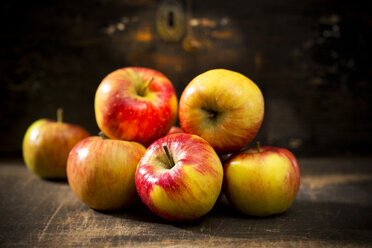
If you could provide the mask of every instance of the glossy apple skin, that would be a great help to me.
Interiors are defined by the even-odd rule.
[[[138,166],[135,178],[136,182],[137,191],[142,200],[149,208],[153,212],[164,219],[172,221],[192,221],[208,213],[213,207],[221,191],[223,176],[223,167],[217,155],[211,146],[203,139],[195,135],[180,133],[166,136],[154,142],[148,149]],[[170,168],[166,154],[161,145],[166,144],[175,163],[174,167]]]
[[[81,127],[74,125],[46,119],[41,119],[34,122],[27,130],[23,140],[22,148],[24,161],[29,170],[43,178],[66,178],[66,170],[67,160],[70,150],[81,140],[89,136],[89,133]]]
[[[176,133],[183,133],[183,131],[180,127],[174,126],[172,126],[166,135],[168,135]]]
[[[184,132],[195,134],[205,139],[210,143],[217,153],[221,154],[239,151],[242,148],[249,144],[256,135],[262,123],[264,114],[264,101],[262,93],[255,83],[243,75],[239,73],[223,69],[214,69],[199,75],[190,82],[181,95],[179,106],[179,118],[181,127]]]
[[[103,131],[105,135],[111,138],[132,141],[136,141],[146,146],[150,145],[153,141],[165,135],[175,122],[177,115],[177,97],[172,83],[161,73],[153,69],[137,67],[126,67],[115,71],[106,76],[98,87],[95,97],[95,115],[98,126]],[[151,78],[154,78],[141,97],[140,92]]]
[[[133,142],[117,140],[105,139],[93,136],[85,139],[80,142],[72,149],[68,158],[67,171],[67,176],[70,187],[79,199],[92,208],[99,210],[113,210],[122,209],[134,203],[138,197],[136,191],[134,177],[137,165],[139,161],[147,149],[137,142]]]
[[[283,148],[269,147],[261,147],[262,151],[258,153],[256,149],[249,149],[233,156],[224,166],[224,191],[231,204],[237,209],[245,214],[255,216],[267,216],[284,212],[291,206],[298,192],[300,185],[300,172],[297,160],[291,152]]]

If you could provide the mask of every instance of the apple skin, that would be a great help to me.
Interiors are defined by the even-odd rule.
[[[105,77],[100,84],[96,92],[95,99],[95,114],[97,123],[99,127],[104,133],[108,137],[121,140],[136,141],[146,146],[150,145],[155,140],[165,135],[175,122],[177,117],[177,98],[176,93],[172,84],[163,74],[153,69],[137,67],[127,67],[114,71]],[[147,88],[145,85],[151,81]]]
[[[71,149],[81,140],[89,136],[89,133],[83,128],[76,125],[45,119],[41,119],[34,122],[27,130],[24,137],[22,147],[24,161],[29,170],[43,178],[66,178],[66,168],[68,156]]]
[[[176,133],[183,133],[183,131],[180,127],[174,126],[172,126],[166,135],[168,135]]]
[[[217,153],[221,154],[239,151],[242,148],[249,144],[256,135],[262,123],[264,114],[264,101],[262,93],[256,84],[242,74],[228,70],[222,69],[214,69],[201,74],[194,78],[186,87],[181,96],[179,104],[179,118],[181,127],[185,133],[190,133],[195,134],[205,139],[210,143]]]
[[[255,216],[267,216],[284,212],[291,206],[298,192],[300,185],[300,172],[297,160],[291,152],[282,148],[263,146],[260,152],[253,148],[247,150],[234,155],[224,166],[224,191],[231,204],[237,209],[245,214]]]
[[[147,207],[154,213],[167,220],[174,221],[192,221],[208,213],[213,207],[221,191],[223,176],[223,167],[217,155],[211,146],[203,139],[195,135],[180,133],[166,136],[154,142],[148,149],[146,153],[139,163],[135,177],[137,190],[140,197]],[[162,145],[165,144],[169,148],[169,152],[174,161],[175,165],[171,168],[168,162],[167,156]]]
[[[146,151],[146,148],[137,142],[124,141],[120,140],[102,139],[102,137],[92,136],[81,141],[72,149],[68,158],[67,171],[67,176],[69,184],[72,190],[79,199],[93,209],[102,210],[115,210],[122,209],[134,203],[138,197],[136,190],[134,178],[135,172],[139,161]]]

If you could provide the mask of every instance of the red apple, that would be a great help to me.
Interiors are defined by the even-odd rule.
[[[34,122],[27,130],[23,140],[22,148],[24,161],[29,170],[43,178],[66,178],[66,168],[68,155],[73,146],[81,140],[89,136],[89,133],[84,128],[74,125],[62,122],[62,109],[58,109],[58,122],[47,119],[41,119]]]
[[[72,149],[68,158],[67,173],[68,181],[72,190],[80,200],[92,208],[99,210],[115,210],[124,208],[134,203],[138,196],[137,196],[134,178],[137,165],[146,150],[141,144],[134,142],[118,140],[104,139],[101,137],[90,137],[81,141]]]
[[[189,221],[194,220],[204,215],[210,211],[214,205],[219,195],[222,186],[223,172],[222,165],[217,155],[211,146],[203,139],[195,135],[180,133],[166,136],[154,142],[148,149],[138,166],[135,178],[136,182],[137,191],[142,200],[149,208],[154,213],[165,219],[173,221]]]
[[[176,126],[172,126],[171,128],[166,135],[168,135],[176,133],[183,133],[183,130],[180,128]]]
[[[126,67],[115,71],[106,76],[98,87],[95,97],[95,114],[97,123],[100,129],[110,138],[140,142],[146,146],[150,144],[155,140],[165,135],[175,122],[177,115],[177,97],[172,83],[161,73],[153,69],[136,67]]]
[[[244,214],[256,216],[266,216],[281,213],[285,211],[290,207],[298,192],[300,184],[300,170],[296,158],[291,152],[286,149],[266,146],[262,147],[248,149],[231,157],[229,161],[224,166],[224,187],[225,193],[230,202],[233,206]]]
[[[181,127],[184,132],[195,134],[202,137],[210,143],[217,153],[226,153],[235,152],[246,146],[254,138],[260,127],[264,116],[264,100],[261,92],[255,83],[243,75],[239,73],[223,69],[211,70],[199,75],[190,82],[181,95],[179,110],[179,118]]]

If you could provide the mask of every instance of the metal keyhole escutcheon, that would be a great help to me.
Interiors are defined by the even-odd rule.
[[[156,26],[159,36],[165,41],[172,42],[176,42],[181,40],[185,33],[186,27],[186,18],[183,3],[179,0],[164,0],[159,4],[156,15]]]

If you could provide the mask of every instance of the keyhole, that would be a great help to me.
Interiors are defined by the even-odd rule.
[[[168,16],[168,23],[169,27],[173,28],[174,26],[174,13],[173,11],[169,11]]]
[[[156,27],[160,37],[165,41],[171,42],[175,42],[180,41],[185,33],[186,27],[186,13],[184,9],[184,4],[182,3],[186,0],[159,0],[160,2],[157,9],[156,18]]]

